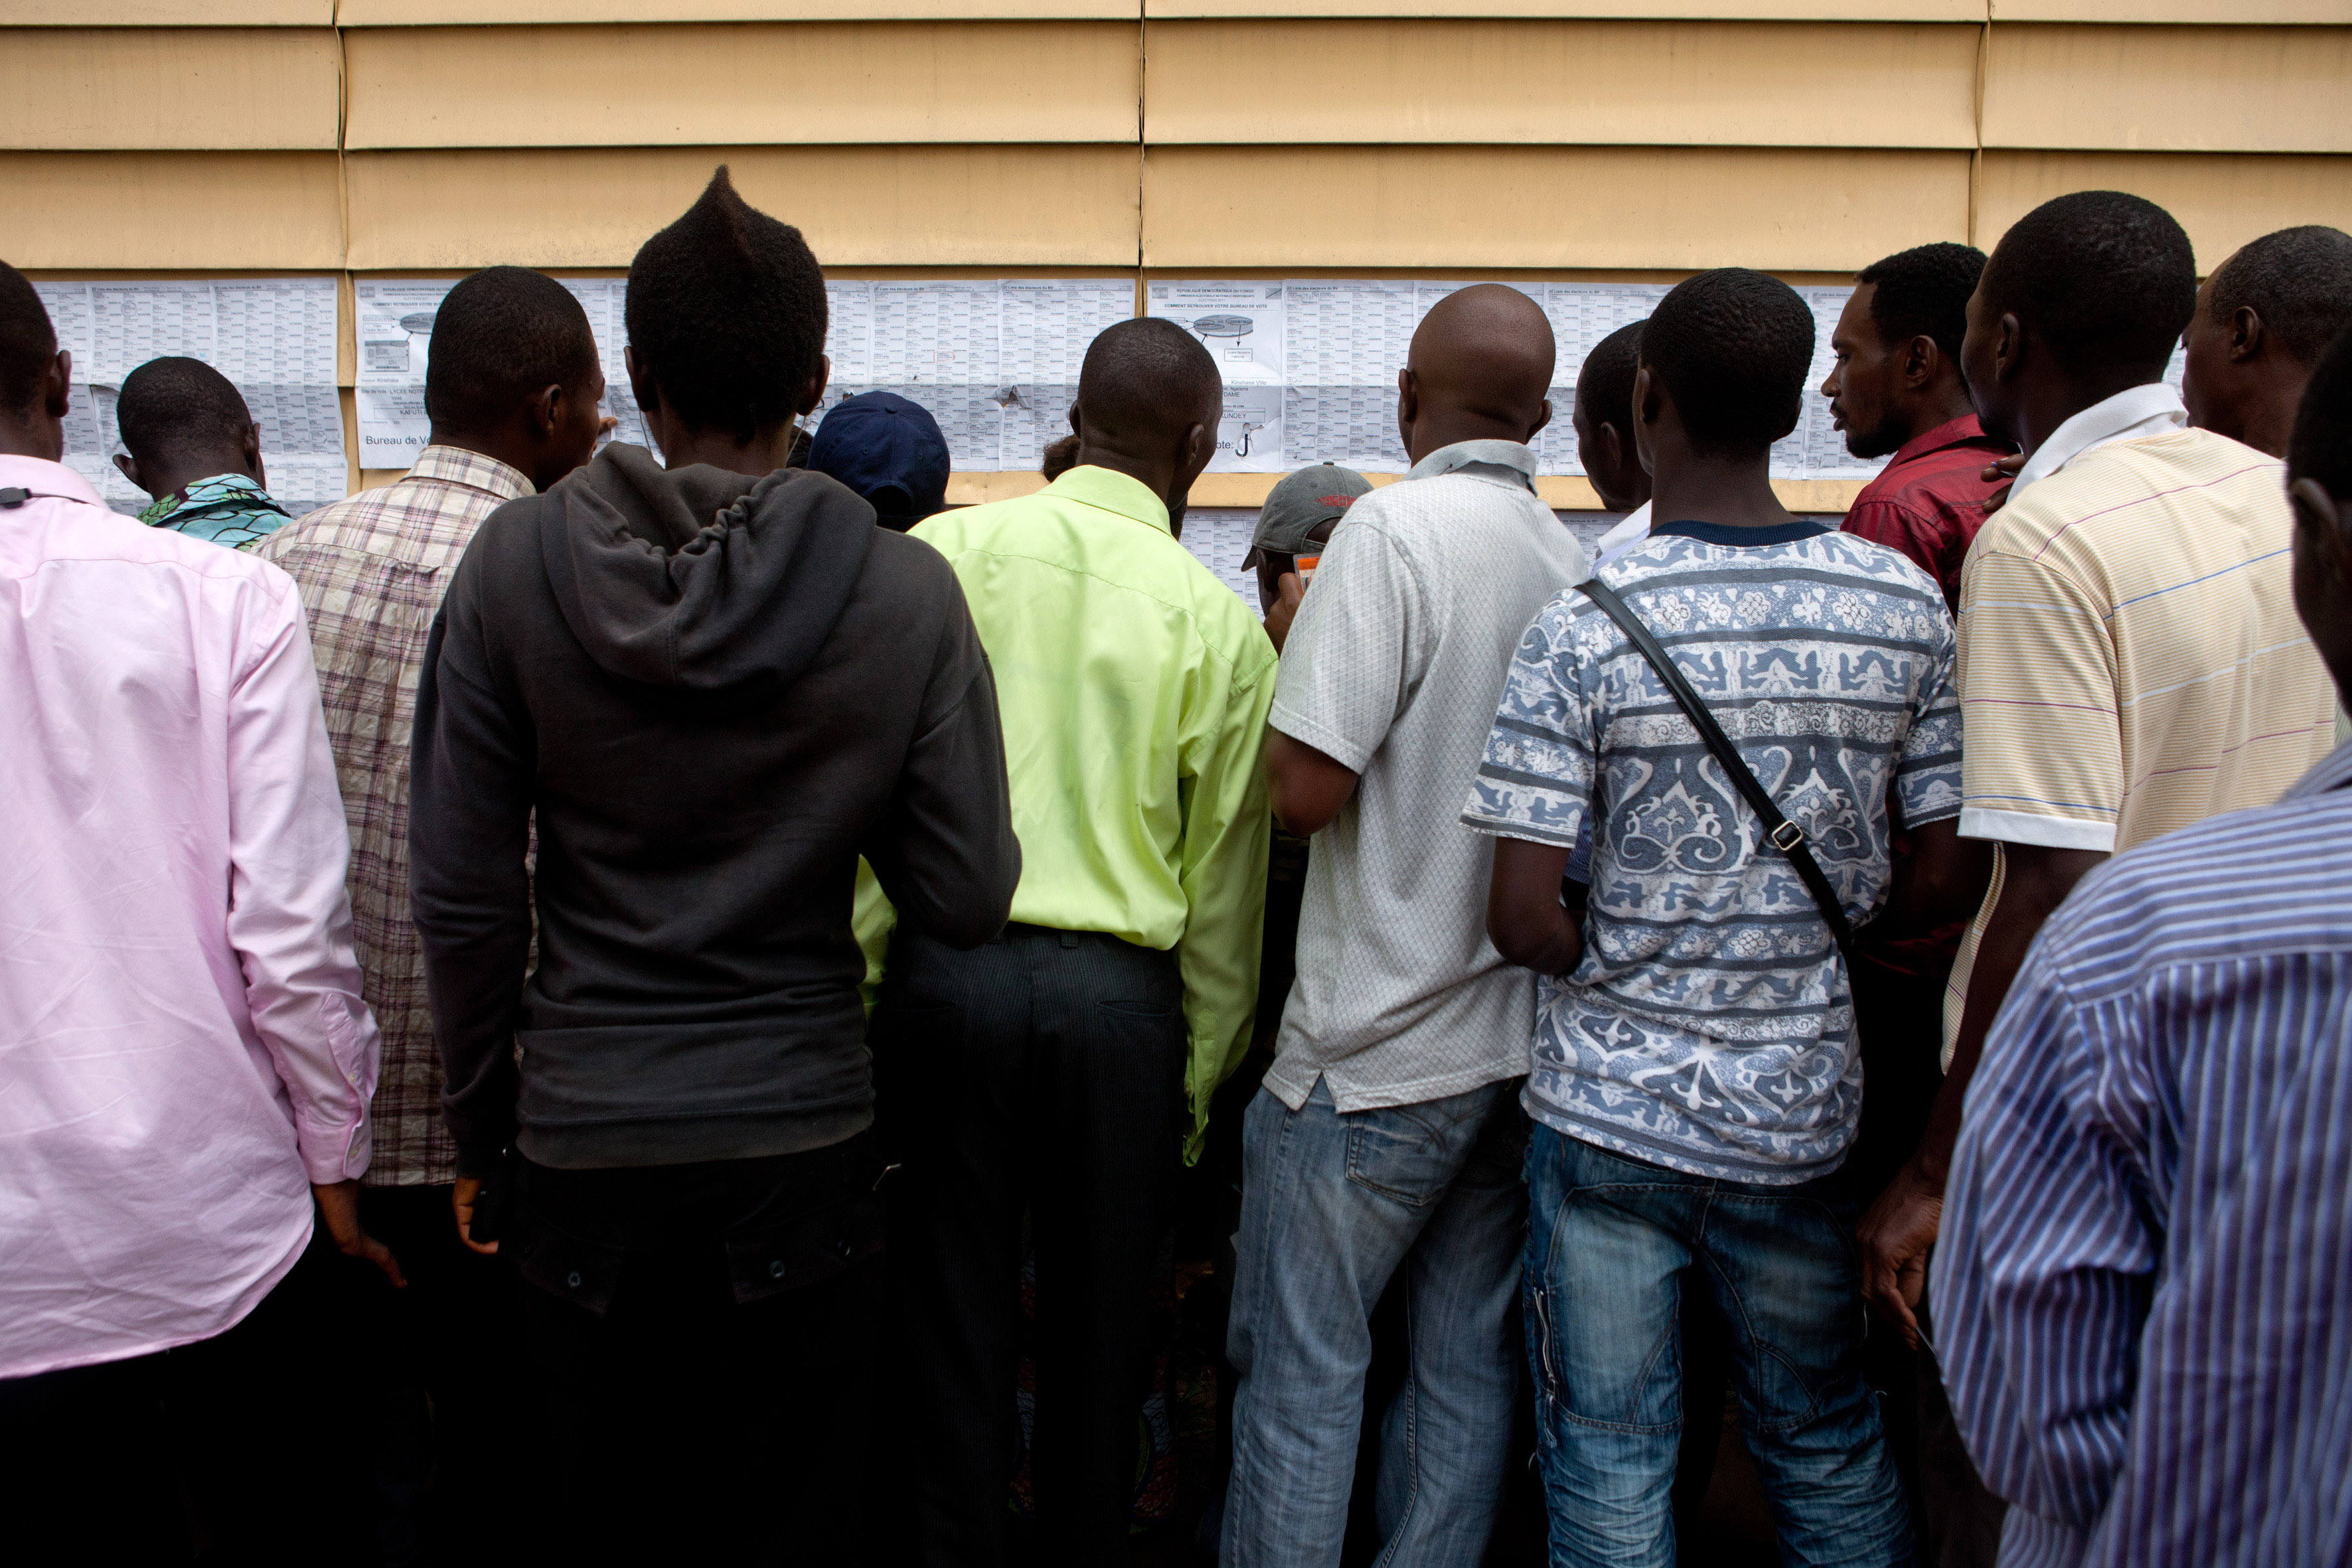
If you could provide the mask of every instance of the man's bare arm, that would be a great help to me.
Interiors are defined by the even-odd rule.
[[[1895,940],[1921,935],[1973,915],[1981,904],[1993,864],[1993,846],[1990,841],[1959,837],[1957,816],[1925,825],[1908,834],[1907,851],[1896,865],[1886,906],[1866,929],[1866,941]]]
[[[1993,1021],[2037,932],[2080,879],[2109,857],[2099,852],[2005,843],[2002,889],[1977,951],[1955,1049],[1919,1147],[1858,1226],[1864,1296],[1916,1346],[1917,1323],[1914,1310],[1924,1286],[1927,1253],[1939,1228],[1945,1184],[1959,1129],[1965,1095]]]
[[[1504,959],[1543,974],[1564,975],[1579,963],[1584,947],[1580,921],[1561,904],[1561,883],[1571,852],[1565,847],[1509,838],[1496,838],[1486,925],[1489,938]]]
[[[1359,774],[1322,752],[1276,730],[1270,730],[1265,755],[1270,801],[1276,818],[1288,833],[1308,837],[1335,820],[1357,788]]]

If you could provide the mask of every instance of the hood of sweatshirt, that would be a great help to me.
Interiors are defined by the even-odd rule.
[[[572,634],[597,665],[616,678],[696,694],[755,699],[770,696],[799,676],[819,651],[845,606],[875,536],[875,515],[869,504],[827,475],[789,468],[757,478],[700,465],[666,470],[645,448],[614,441],[551,489],[541,513],[541,551],[551,587]]]

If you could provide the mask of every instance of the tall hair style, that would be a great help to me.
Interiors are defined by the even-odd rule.
[[[2312,366],[2352,324],[2352,236],[2334,227],[2314,225],[2282,229],[2250,242],[2224,261],[2210,284],[2207,307],[2213,320],[2225,322],[2240,307],[2252,307],[2269,336],[2301,365]]]
[[[1981,288],[1997,310],[2018,315],[2024,329],[2046,346],[2062,368],[2074,374],[2118,367],[2158,380],[2195,308],[2196,279],[2193,249],[2182,226],[2164,209],[2140,196],[2112,191],[2084,191],[2054,198],[2024,216],[2001,237],[1986,268]]]
[[[557,280],[528,268],[501,265],[478,271],[459,281],[443,300],[433,323],[425,395],[426,412],[437,429],[477,435],[496,428],[524,399],[550,385],[583,389],[599,365],[597,347],[588,318],[577,299]]]
[[[2348,330],[2320,355],[2305,386],[2286,453],[2289,480],[2313,479],[2339,500],[2352,500],[2352,330]]]
[[[1966,309],[1988,261],[1985,253],[1970,246],[1940,241],[1902,251],[1870,265],[1856,276],[1856,284],[1874,286],[1870,312],[1874,324],[1889,346],[1904,343],[1922,335],[1932,339],[1944,357],[1957,367],[1967,326]]]
[[[15,267],[0,261],[0,413],[16,414],[28,408],[40,393],[42,383],[58,351],[53,324],[35,287]]]
[[[1639,363],[1643,323],[1634,322],[1614,330],[1597,342],[1589,353],[1578,373],[1575,395],[1586,407],[1588,419],[1595,424],[1612,424],[1630,440],[1633,390]]]
[[[150,361],[130,373],[121,385],[115,413],[123,447],[142,461],[204,460],[224,458],[240,448],[254,423],[247,403],[235,384],[213,366],[194,358],[173,356]]]
[[[1797,426],[1817,331],[1811,311],[1791,288],[1774,277],[1747,268],[1727,268],[1697,274],[1675,287],[1644,323],[1640,341],[1641,363],[1664,382],[1695,449],[1706,455],[1759,455]]]
[[[625,313],[629,342],[666,402],[689,428],[724,431],[745,442],[778,430],[798,414],[800,398],[820,367],[827,327],[827,305],[822,271],[800,231],[746,205],[733,186],[728,166],[721,164],[699,198],[679,219],[647,240],[633,259],[627,281]]]

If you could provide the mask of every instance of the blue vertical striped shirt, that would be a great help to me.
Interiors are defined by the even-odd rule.
[[[2123,855],[2085,880],[2039,936],[1996,1023],[1969,1093],[1932,1280],[1944,1374],[1969,1449],[1990,1487],[2013,1503],[2003,1538],[2003,1564],[2312,1564],[2352,1563],[2352,744],[2329,756],[2276,805],[2214,817]]]

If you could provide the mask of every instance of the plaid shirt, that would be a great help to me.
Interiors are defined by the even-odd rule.
[[[447,1184],[455,1178],[455,1151],[441,1113],[442,1070],[428,1006],[420,942],[410,915],[408,833],[410,730],[428,634],[454,572],[479,524],[503,502],[534,492],[525,475],[486,456],[439,445],[427,447],[403,479],[320,509],[254,544],[252,552],[275,562],[294,578],[307,610],[326,720],[352,841],[349,889],[363,993],[383,1034],[382,1068],[374,1101],[375,1155],[365,1179],[373,1184]]]

